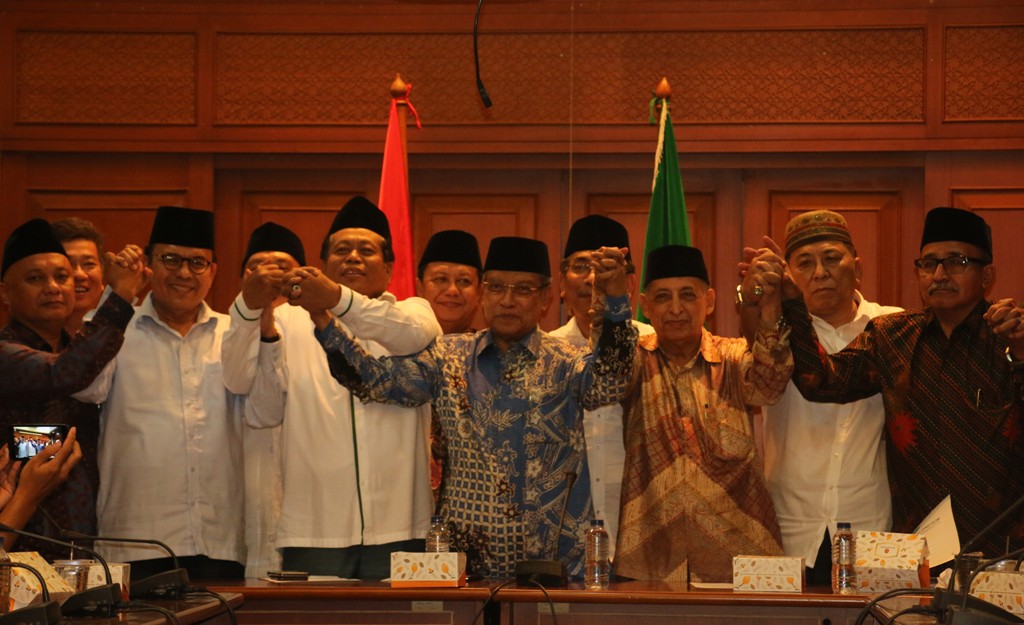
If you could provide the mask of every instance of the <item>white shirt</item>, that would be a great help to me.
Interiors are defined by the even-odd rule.
[[[124,342],[117,358],[108,398],[102,410],[99,461],[101,481],[97,505],[100,535],[160,539],[180,555],[204,555],[216,559],[244,562],[242,451],[239,414],[241,400],[224,389],[221,364],[221,340],[228,329],[229,317],[202,305],[196,321],[184,337],[159,320],[149,296],[141,303],[125,332]],[[166,553],[155,547],[106,544],[102,548],[110,562],[166,557]]]
[[[884,409],[881,395],[845,404],[814,403],[806,401],[791,380],[784,394],[775,405],[767,407],[764,423],[766,479],[773,499],[782,535],[785,555],[804,558],[808,567],[813,566],[826,529],[834,536],[837,522],[851,522],[854,530],[889,530],[891,525],[891,502],[883,437]],[[860,293],[855,292],[859,304],[853,321],[836,328],[812,314],[812,322],[821,344],[829,354],[840,351],[861,332],[871,318],[903,310],[866,301]]]
[[[603,519],[610,538],[609,545],[609,558],[614,558],[619,519],[621,493],[625,454],[623,432],[623,412],[620,404],[612,404],[592,410],[585,411],[583,422],[595,518]],[[587,348],[590,340],[582,334],[575,317],[571,317],[566,324],[552,331],[550,335],[564,339],[576,347]],[[654,333],[653,326],[633,320],[640,336]]]
[[[283,498],[277,536],[277,547],[341,548],[359,544],[382,544],[425,536],[433,506],[428,469],[429,406],[414,408],[361,402],[334,380],[330,373],[325,353],[314,335],[314,326],[306,310],[284,304],[274,311],[281,336],[279,343],[259,343],[259,311],[247,308],[240,294],[230,312],[236,329],[225,342],[226,379],[230,389],[241,392],[252,389],[246,405],[246,421],[255,427],[270,427],[283,422],[282,451]],[[398,303],[390,293],[371,299],[343,287],[339,303],[332,311],[373,356],[417,353],[442,332],[426,299],[410,298]]]

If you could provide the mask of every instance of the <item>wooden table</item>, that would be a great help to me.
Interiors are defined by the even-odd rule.
[[[758,625],[851,625],[869,598],[862,596],[838,596],[823,588],[800,594],[766,593],[736,593],[729,590],[690,590],[677,585],[646,582],[613,583],[608,591],[586,591],[577,583],[561,589],[547,589],[547,597],[539,588],[521,588],[511,584],[498,590],[478,623],[497,625],[563,625],[697,625],[723,625],[735,623],[754,623]],[[349,625],[373,623],[393,623],[405,625],[471,625],[499,582],[477,582],[463,588],[390,588],[386,583],[346,582],[303,584],[274,584],[254,579],[242,582],[207,582],[209,589],[221,592],[243,594],[246,602],[238,612],[239,623],[268,625],[272,623]]]
[[[172,611],[183,625],[225,625],[231,622],[223,602],[208,596],[197,595],[174,601],[146,601],[145,603]],[[164,615],[155,611],[139,611],[137,612],[123,612],[112,618],[98,618],[94,617],[62,620],[65,625],[166,625],[168,621]],[[232,608],[237,608],[243,604],[243,594],[236,592],[220,593]]]

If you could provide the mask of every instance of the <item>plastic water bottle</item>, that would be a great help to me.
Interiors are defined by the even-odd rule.
[[[591,522],[591,526],[585,535],[585,557],[586,561],[584,585],[586,590],[601,590],[608,589],[610,577],[609,544],[609,535],[604,526],[604,520],[596,519]]]
[[[450,549],[450,532],[445,524],[442,516],[434,515],[431,519],[431,526],[426,535],[426,552],[448,552]]]
[[[832,593],[846,595],[857,594],[857,576],[855,566],[856,541],[852,531],[850,523],[838,523],[836,535],[834,536],[832,548]]]
[[[3,565],[0,569],[0,614],[8,613],[10,608],[10,593],[12,577],[11,571],[11,567]],[[4,538],[0,535],[0,563],[10,563],[11,559],[3,545]]]

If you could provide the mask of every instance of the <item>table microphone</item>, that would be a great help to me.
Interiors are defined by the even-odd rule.
[[[939,622],[946,624],[969,625],[979,625],[1019,623],[1024,621],[1010,612],[1003,610],[997,606],[969,595],[969,585],[966,590],[962,588],[957,593],[956,584],[956,574],[962,555],[967,552],[982,538],[1024,504],[1023,495],[1000,514],[961,547],[955,558],[948,588],[935,588],[931,605],[937,612]]]
[[[40,584],[42,600],[41,604],[28,606],[14,610],[0,616],[0,625],[22,625],[26,624],[39,625],[46,625],[57,624],[61,619],[61,608],[57,602],[51,600],[45,580],[39,571],[30,565],[18,562],[0,562],[0,567],[13,568],[22,568],[27,570],[37,578]]]
[[[563,587],[568,585],[568,578],[566,566],[558,559],[558,544],[563,527],[571,490],[578,477],[576,471],[568,470],[565,474],[566,485],[558,528],[555,534],[551,551],[551,560],[522,560],[515,563],[515,578],[518,585],[537,584],[546,587]]]
[[[170,547],[163,542],[153,539],[144,539],[117,537],[94,536],[71,530],[66,530],[58,528],[62,537],[70,539],[79,539],[106,542],[115,542],[156,545],[168,553],[172,561],[172,569],[158,573],[138,581],[132,581],[129,590],[131,599],[177,599],[191,589],[189,577],[186,569],[180,567],[176,555]]]
[[[82,551],[95,558],[101,564],[107,584],[77,592],[64,601],[61,607],[62,614],[66,617],[88,617],[93,616],[108,617],[113,616],[117,613],[122,597],[121,585],[111,583],[111,577],[109,567],[105,560],[94,550],[23,530],[13,528],[4,524],[0,523],[0,531],[28,537],[61,546]]]

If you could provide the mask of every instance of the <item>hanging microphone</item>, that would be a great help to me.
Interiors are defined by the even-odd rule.
[[[58,624],[61,619],[61,609],[57,601],[51,601],[48,589],[45,580],[39,571],[30,565],[18,562],[0,562],[0,567],[9,568],[22,568],[27,570],[35,576],[40,583],[42,603],[13,610],[0,616],[0,625],[21,625],[25,624],[40,625]]]
[[[122,593],[120,584],[112,584],[109,567],[105,559],[93,550],[77,545],[8,526],[0,522],[0,531],[19,535],[84,552],[96,559],[101,565],[104,571],[106,584],[74,593],[61,606],[61,612],[66,617],[99,616],[108,617],[116,615],[121,601]]]
[[[485,108],[492,108],[492,102],[480,76],[480,69],[478,49],[478,30],[479,18],[482,7],[483,0],[478,0],[478,4],[475,13],[473,29],[473,48],[475,69],[477,88]]]
[[[553,539],[551,551],[551,560],[522,560],[515,563],[515,577],[517,584],[523,585],[530,584],[535,584],[545,587],[560,587],[568,585],[568,576],[566,567],[557,557],[559,540],[563,527],[571,490],[578,477],[576,471],[568,470],[565,474],[566,485],[558,527]]]
[[[62,537],[70,539],[79,539],[106,542],[113,542],[156,545],[169,555],[172,561],[172,570],[160,572],[138,581],[132,581],[129,591],[131,599],[177,599],[191,589],[187,570],[179,566],[177,556],[169,546],[162,542],[154,539],[140,539],[134,538],[94,536],[71,530],[67,530],[58,528]]]

